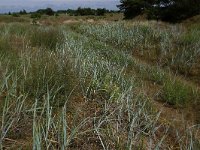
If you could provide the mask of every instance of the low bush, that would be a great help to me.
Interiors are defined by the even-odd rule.
[[[34,13],[32,14],[31,14],[30,18],[37,19],[41,18],[41,14],[39,13]]]
[[[12,16],[15,17],[20,17],[20,15],[16,13],[13,13]]]

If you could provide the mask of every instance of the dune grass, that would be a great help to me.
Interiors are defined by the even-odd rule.
[[[198,124],[188,128],[186,124],[184,129],[174,128],[168,124],[160,121],[160,114],[159,110],[154,108],[149,96],[141,92],[137,92],[141,82],[147,79],[162,87],[162,92],[160,96],[168,103],[178,106],[190,102],[193,89],[189,84],[185,84],[180,80],[167,72],[162,66],[152,66],[133,59],[132,48],[136,48],[143,54],[153,55],[152,57],[162,56],[160,61],[163,62],[165,57],[170,58],[174,44],[171,40],[178,38],[179,33],[183,41],[188,46],[196,53],[198,46],[197,33],[188,31],[183,34],[190,34],[182,36],[176,27],[168,27],[171,29],[155,29],[152,23],[145,22],[142,24],[127,25],[124,23],[115,23],[99,25],[77,25],[72,28],[68,26],[34,26],[26,24],[13,23],[8,26],[0,25],[0,70],[0,96],[1,118],[0,145],[1,149],[7,148],[48,149],[81,149],[86,147],[90,149],[160,149],[174,148],[191,149],[198,147],[199,140],[194,133],[198,130]],[[170,136],[171,129],[175,133],[174,137]],[[193,57],[193,52],[186,55]],[[180,57],[181,61],[187,59],[184,57]],[[130,74],[130,69],[136,74]],[[146,50],[151,48],[154,52]],[[175,36],[171,31],[175,30]],[[182,42],[179,38],[177,42]],[[193,44],[195,48],[192,49]]]

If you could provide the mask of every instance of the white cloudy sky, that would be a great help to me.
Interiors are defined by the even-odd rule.
[[[119,2],[119,0],[0,0],[0,12],[17,11],[23,9],[27,9],[25,10],[32,11],[41,8],[52,7],[50,8],[57,9],[67,9],[69,8],[74,9],[80,6],[83,7],[102,8],[112,9],[116,10],[117,9],[116,6]]]

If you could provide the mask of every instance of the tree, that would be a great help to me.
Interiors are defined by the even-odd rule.
[[[140,15],[144,13],[147,14],[148,18],[151,19],[160,19],[164,21],[175,22],[180,21],[189,17],[191,17],[195,15],[200,14],[200,4],[199,0],[120,0],[121,4],[119,5],[118,6],[120,10],[124,12],[125,19],[129,19],[133,18],[138,15]]]
[[[55,12],[52,10],[54,9],[48,8],[44,9],[40,9],[36,11],[36,13],[45,14],[50,16],[54,15]]]
[[[136,0],[137,1],[133,0],[120,0],[121,4],[117,6],[120,10],[124,12],[124,15],[125,19],[131,19],[137,16],[138,15],[140,15],[142,11],[142,6],[140,5],[142,5],[140,1]]]
[[[175,22],[183,20],[193,16],[196,15],[200,14],[200,4],[199,0],[172,0],[174,1],[170,1],[170,2],[166,7],[162,8],[160,8],[159,13],[160,11],[160,16],[161,20],[172,22]]]
[[[125,19],[131,19],[143,13],[148,9],[151,8],[155,1],[156,0],[120,0],[120,3],[122,4],[116,6],[120,9],[120,10],[124,12],[124,15]]]
[[[50,8],[46,8],[45,12],[46,10],[46,15],[47,15],[51,16],[54,15],[54,11]]]
[[[107,10],[104,8],[99,8],[95,9],[89,8],[82,8],[80,7],[76,10],[69,9],[65,12],[71,16],[73,15],[78,16],[83,16],[92,15],[101,16],[106,15],[104,14],[110,11],[108,10]]]
[[[20,10],[19,14],[23,15],[27,14],[26,10],[22,9],[24,10]]]
[[[96,13],[97,16],[104,16],[106,12],[108,12],[105,8],[101,9],[102,8],[97,8]]]
[[[95,15],[95,10],[90,8],[83,8],[79,7],[76,11],[76,14],[74,15],[80,16],[93,15]]]

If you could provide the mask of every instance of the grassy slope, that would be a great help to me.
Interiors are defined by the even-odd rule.
[[[182,117],[182,113],[187,116],[189,111],[185,107],[177,105],[178,109],[162,103],[155,101],[160,96],[160,92],[167,91],[167,99],[170,98],[174,102],[178,102],[191,94],[190,89],[191,85],[186,83],[185,87],[185,79],[176,77],[161,67],[154,64],[147,64],[149,60],[132,57],[129,52],[124,50],[121,46],[113,43],[107,43],[97,35],[92,36],[81,29],[89,27],[91,34],[97,32],[89,25],[82,25],[80,31],[79,26],[73,24],[72,28],[66,27],[36,26],[17,24],[9,24],[9,26],[1,25],[1,32],[2,38],[0,39],[1,59],[1,93],[0,102],[2,106],[1,132],[1,138],[0,143],[2,147],[10,148],[23,147],[45,148],[50,147],[56,149],[60,148],[79,149],[96,149],[107,148],[112,149],[139,148],[144,149],[148,147],[173,148],[179,147],[187,150],[198,143],[198,134],[191,136],[193,132],[196,132],[196,127],[188,128],[186,119],[179,121]],[[186,106],[192,106],[191,97]],[[163,113],[159,114],[160,109],[163,109]],[[175,121],[171,118],[176,114]],[[170,82],[176,79],[178,83]],[[191,86],[196,89],[196,84]],[[144,27],[138,23],[138,27]],[[99,28],[104,25],[98,25]],[[198,112],[194,111],[193,115]]]
[[[129,66],[128,71],[131,75],[137,75],[139,80],[141,80],[143,85],[139,90],[147,94],[149,98],[151,98],[154,100],[160,100],[152,102],[158,109],[162,109],[163,111],[162,115],[161,120],[169,122],[175,122],[170,125],[180,128],[179,127],[187,122],[191,122],[195,121],[199,122],[199,95],[198,86],[192,83],[186,79],[181,76],[176,76],[172,73],[166,70],[159,66],[152,65],[152,62],[150,65],[145,62],[145,59],[141,60],[134,56],[133,58],[134,62]],[[84,25],[78,29],[76,27],[75,31],[87,34],[92,37],[102,41],[107,41],[111,45],[115,47],[115,39],[118,36],[123,36],[122,33],[117,35],[112,33],[120,28],[115,28],[110,31],[109,24],[103,25],[103,31],[101,28],[102,25],[95,25],[93,24],[88,26]],[[158,102],[161,100],[167,101],[170,104],[175,104],[179,106],[184,104],[184,108],[179,108],[175,107],[175,108],[167,104]],[[123,48],[124,45],[119,45],[120,49],[127,50],[129,48]],[[185,118],[184,122],[180,121],[181,117]],[[107,28],[107,33],[104,33],[104,29]],[[188,101],[185,106],[184,101]],[[110,38],[110,35],[113,35],[113,38]],[[144,25],[141,23],[141,27]],[[122,25],[120,29],[124,27]],[[122,44],[124,43],[120,41]],[[137,24],[140,25],[140,23]]]

